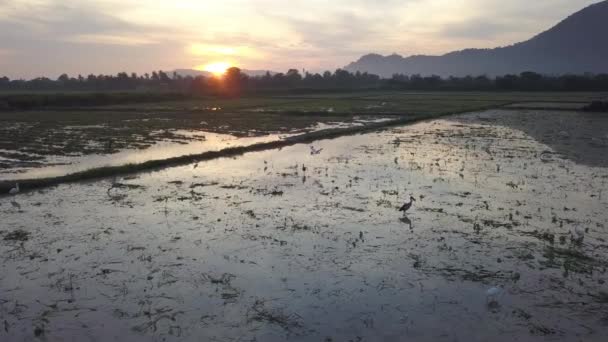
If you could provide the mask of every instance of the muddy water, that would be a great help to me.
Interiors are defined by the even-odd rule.
[[[336,121],[320,122],[300,130],[291,130],[286,127],[281,127],[281,133],[271,133],[258,131],[253,129],[248,131],[250,136],[246,137],[202,131],[185,130],[175,129],[168,131],[154,131],[151,136],[166,134],[169,132],[182,140],[160,139],[150,146],[146,145],[141,148],[133,148],[123,149],[116,153],[92,154],[49,155],[44,157],[21,151],[0,149],[0,151],[10,155],[16,153],[22,156],[26,155],[35,159],[36,163],[22,163],[18,166],[17,160],[0,156],[0,163],[4,162],[8,167],[0,168],[0,181],[11,181],[62,176],[91,169],[109,166],[119,166],[129,164],[138,164],[154,160],[160,160],[212,151],[219,151],[231,147],[246,146],[265,142],[276,141],[307,132],[314,132],[329,129],[346,128],[390,121],[395,117],[371,118],[354,116],[352,121]],[[62,129],[67,131],[78,129],[103,128],[103,125],[90,125],[88,126],[67,126]],[[229,126],[221,126],[220,129],[229,129]],[[91,141],[90,145],[98,144]]]
[[[45,340],[214,341],[489,341],[536,340],[603,341],[608,331],[607,243],[608,168],[584,163],[567,153],[556,153],[548,136],[564,144],[558,130],[543,134],[544,143],[520,127],[519,112],[489,111],[422,123],[383,132],[322,141],[313,145],[321,153],[311,154],[310,146],[303,145],[143,174],[135,178],[70,185],[1,199],[0,274],[0,336],[2,340],[30,340],[36,336]],[[550,117],[529,114],[527,123],[534,127],[550,127],[556,117],[580,114],[559,112]],[[396,210],[411,194],[417,199],[406,217]],[[587,116],[588,125],[608,128],[604,119]],[[588,136],[583,127],[568,132],[570,140]],[[485,295],[492,286],[502,288],[495,301]],[[589,139],[606,154],[608,149]]]
[[[0,171],[0,180],[12,180],[55,177],[99,167],[141,163],[153,160],[160,160],[180,156],[203,153],[209,151],[218,151],[230,147],[245,146],[257,143],[279,140],[291,134],[271,134],[253,137],[237,137],[232,135],[207,132],[197,132],[181,130],[175,130],[174,133],[187,137],[192,140],[184,143],[177,143],[169,141],[161,141],[145,149],[128,149],[112,154],[98,154],[79,156],[53,156],[47,158],[46,163],[51,166],[6,169],[4,172]]]

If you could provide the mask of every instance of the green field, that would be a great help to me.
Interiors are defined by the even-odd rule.
[[[133,105],[113,105],[102,107],[114,110],[163,110],[167,111],[186,110],[203,110],[209,108],[221,108],[225,110],[250,110],[317,112],[333,108],[335,112],[347,114],[374,113],[395,113],[399,114],[418,113],[448,113],[452,111],[470,110],[490,106],[500,106],[511,103],[536,102],[576,102],[587,103],[594,99],[605,97],[607,93],[577,92],[358,92],[354,93],[336,93],[281,96],[268,96],[246,97],[235,99],[205,98],[177,101],[150,102]]]

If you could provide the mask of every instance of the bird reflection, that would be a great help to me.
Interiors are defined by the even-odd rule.
[[[409,229],[412,230],[413,230],[413,227],[412,222],[407,216],[403,216],[403,217],[399,219],[402,222],[407,225],[409,225]]]
[[[21,209],[21,205],[17,202],[15,201],[11,201],[11,205],[19,210]]]

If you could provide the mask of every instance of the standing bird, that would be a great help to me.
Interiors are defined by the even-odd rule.
[[[572,231],[571,230],[571,235],[573,240],[580,243],[581,242],[584,240],[585,232],[585,230],[578,225],[576,225],[572,233]]]
[[[14,195],[15,195],[20,192],[19,183],[16,183],[16,186],[14,188],[10,189],[9,194]]]
[[[311,155],[316,155],[320,154],[323,150],[323,148],[317,149],[315,149],[315,147],[311,145],[310,148],[311,151],[310,152]]]
[[[406,212],[412,207],[414,201],[416,201],[416,199],[412,196],[410,196],[410,202],[408,203],[406,203],[398,210],[405,213]]]

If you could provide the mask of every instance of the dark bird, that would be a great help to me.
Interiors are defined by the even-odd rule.
[[[410,196],[410,201],[404,204],[399,210],[400,211],[405,213],[406,212],[412,207],[414,201],[416,201],[414,197],[412,196]]]
[[[323,148],[317,149],[313,146],[311,144],[310,148],[311,152],[309,153],[312,155],[316,155],[320,154],[323,150]]]

